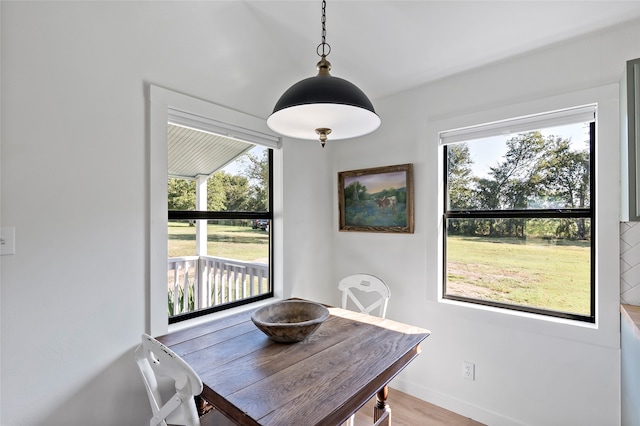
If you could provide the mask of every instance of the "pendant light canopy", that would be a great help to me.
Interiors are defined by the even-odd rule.
[[[377,129],[381,121],[368,97],[355,85],[346,80],[330,75],[331,64],[325,57],[332,51],[326,40],[326,0],[322,1],[322,42],[317,48],[317,53],[321,58],[317,65],[318,72],[316,76],[304,79],[293,85],[280,97],[267,121],[267,126],[277,133],[290,137],[301,139],[320,140],[323,148],[327,139],[337,140],[351,138],[367,134]]]

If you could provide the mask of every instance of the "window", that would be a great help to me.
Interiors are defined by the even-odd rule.
[[[147,283],[148,303],[146,308],[147,328],[150,335],[164,335],[171,329],[170,324],[197,316],[192,321],[175,324],[176,327],[205,320],[204,314],[227,309],[262,298],[282,296],[282,232],[279,225],[282,208],[282,163],[281,140],[269,130],[264,119],[150,84],[148,88],[149,185],[148,254],[148,279]],[[219,298],[215,305],[191,311],[182,309],[173,319],[168,315],[171,296],[184,306],[184,289],[177,289],[178,296],[170,295],[169,276],[169,236],[169,222],[180,222],[191,232],[188,255],[199,256],[205,252],[202,245],[206,245],[206,256],[238,260],[244,258],[221,252],[227,235],[215,231],[214,221],[244,221],[242,230],[250,230],[253,218],[269,221],[269,228],[252,230],[263,243],[267,241],[268,286],[265,294],[247,292],[241,300],[218,304],[224,297]],[[268,156],[268,209],[251,209],[243,211],[208,208],[206,201],[197,208],[173,206],[169,220],[169,178],[185,178],[183,184],[195,185],[198,191],[206,190],[208,198],[213,192],[208,189],[207,177],[226,168],[225,172],[243,169],[230,164],[248,149],[256,149],[255,155],[262,160],[265,151]],[[212,157],[197,150],[212,146],[209,141],[212,137],[219,143],[212,144],[227,154],[225,162],[216,164],[211,168],[203,168],[196,177],[184,174],[184,169],[176,167],[172,160],[184,157],[170,150],[178,149],[202,166]],[[170,125],[175,126],[174,131],[194,131],[208,141],[192,138],[170,147],[169,137]],[[202,290],[189,292],[190,282],[186,292],[187,309],[192,298],[194,307],[209,299],[216,296]],[[193,240],[199,225],[207,237]],[[242,277],[242,269],[229,267],[233,276]],[[214,275],[206,274],[205,280],[215,283]],[[209,247],[209,238],[218,240],[215,247]],[[207,268],[201,268],[197,271],[199,280]],[[178,274],[178,279],[184,279],[185,266]],[[242,294],[242,289],[237,291],[235,286],[233,294]],[[187,282],[196,278],[187,274]],[[188,150],[184,149],[189,143],[193,143]],[[196,200],[205,200],[196,195]],[[189,220],[194,226],[189,229]],[[242,254],[251,252],[245,249]],[[197,152],[204,155],[193,155]]]
[[[594,183],[595,105],[575,108],[440,133],[444,156],[444,261],[443,298],[453,300],[595,323],[595,246]]]
[[[167,312],[171,323],[263,299],[273,296],[271,263],[272,243],[272,149],[245,141],[242,136],[232,137],[225,135],[198,119],[178,111],[171,111],[167,127],[168,155],[168,178],[167,187],[168,221],[167,233],[168,239]]]

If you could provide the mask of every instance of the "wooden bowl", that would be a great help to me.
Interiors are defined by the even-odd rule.
[[[254,324],[272,340],[277,342],[286,343],[300,342],[315,332],[318,327],[329,317],[329,313],[328,309],[317,303],[300,300],[287,300],[274,303],[263,307],[254,312],[251,318]]]

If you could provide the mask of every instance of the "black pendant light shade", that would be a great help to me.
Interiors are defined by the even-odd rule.
[[[276,132],[290,137],[302,139],[318,139],[317,129],[331,129],[331,140],[351,138],[369,133],[378,128],[381,121],[368,97],[355,85],[346,80],[328,75],[319,75],[307,78],[291,86],[280,98],[276,104],[272,114],[267,121],[268,126]]]

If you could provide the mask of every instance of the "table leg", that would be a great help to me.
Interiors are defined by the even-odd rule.
[[[198,416],[200,416],[200,417],[204,415],[213,409],[214,407],[203,398],[199,395],[194,396]]]
[[[388,396],[388,387],[384,386],[376,395],[376,404],[374,408],[374,426],[391,426],[391,410],[389,406],[386,401]]]

